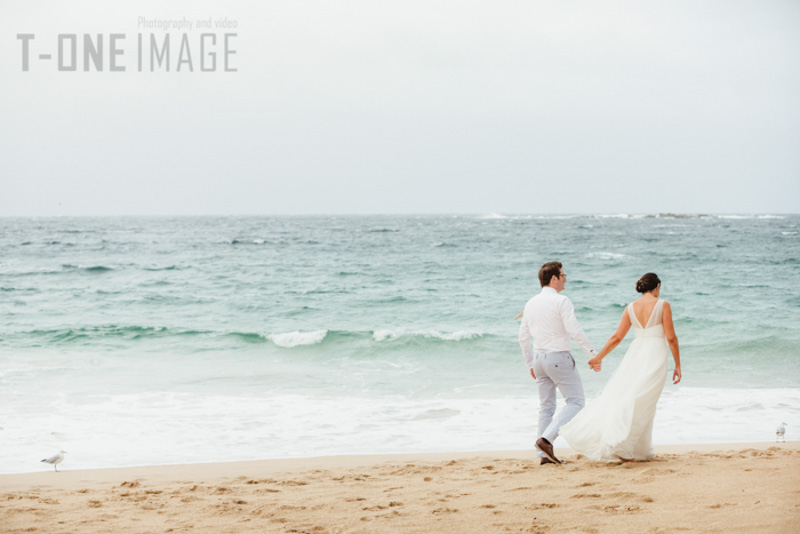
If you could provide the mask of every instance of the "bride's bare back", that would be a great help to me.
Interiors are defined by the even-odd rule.
[[[651,295],[645,295],[633,302],[633,310],[642,328],[647,328],[653,311],[659,299]]]

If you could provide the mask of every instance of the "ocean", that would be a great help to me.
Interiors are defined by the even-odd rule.
[[[0,474],[53,469],[39,460],[63,448],[68,452],[63,469],[96,468],[349,454],[533,449],[538,413],[537,389],[525,366],[517,340],[519,322],[513,319],[539,289],[537,270],[545,261],[560,260],[568,277],[565,291],[590,339],[598,350],[615,330],[626,304],[637,297],[633,284],[644,272],[655,271],[662,280],[661,296],[672,304],[681,350],[683,382],[666,385],[655,419],[655,444],[772,441],[776,425],[785,420],[789,439],[800,431],[800,264],[800,215],[722,216],[624,215],[490,216],[367,216],[0,218]],[[573,344],[588,398],[596,396],[626,351],[630,337],[604,361],[603,373],[589,371],[586,354]]]

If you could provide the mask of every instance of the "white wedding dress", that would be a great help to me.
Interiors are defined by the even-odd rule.
[[[617,461],[624,459],[649,460],[655,456],[652,444],[652,430],[657,403],[665,384],[669,351],[664,332],[662,321],[663,300],[658,300],[644,328],[634,313],[632,302],[627,308],[635,337],[617,370],[613,374],[599,397],[591,401],[568,423],[560,429],[560,435],[564,437],[572,448],[594,461]]]

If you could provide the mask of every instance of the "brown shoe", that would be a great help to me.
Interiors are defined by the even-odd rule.
[[[553,464],[555,464],[555,462],[554,462],[548,458],[544,457],[540,459],[540,465]]]
[[[544,453],[546,457],[554,463],[559,464],[563,463],[554,455],[552,444],[544,438],[540,438],[536,441],[535,445],[537,449]]]

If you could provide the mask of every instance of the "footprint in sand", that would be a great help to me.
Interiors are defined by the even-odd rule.
[[[291,486],[304,486],[309,484],[308,482],[299,480],[288,480],[279,482],[280,485]],[[359,477],[357,477],[353,480],[363,480],[365,479],[360,477],[367,477],[370,475],[362,475]]]
[[[527,510],[532,510],[551,509],[560,507],[560,505],[555,503],[539,503],[535,504],[529,505],[524,508]]]
[[[376,506],[363,507],[362,510],[367,511],[379,511],[384,510],[388,507],[387,506],[381,505],[374,505]]]
[[[599,505],[594,505],[587,508],[594,510],[599,510],[608,513],[626,513],[635,512],[640,510],[640,506],[633,504],[627,505],[607,505],[603,506]]]

